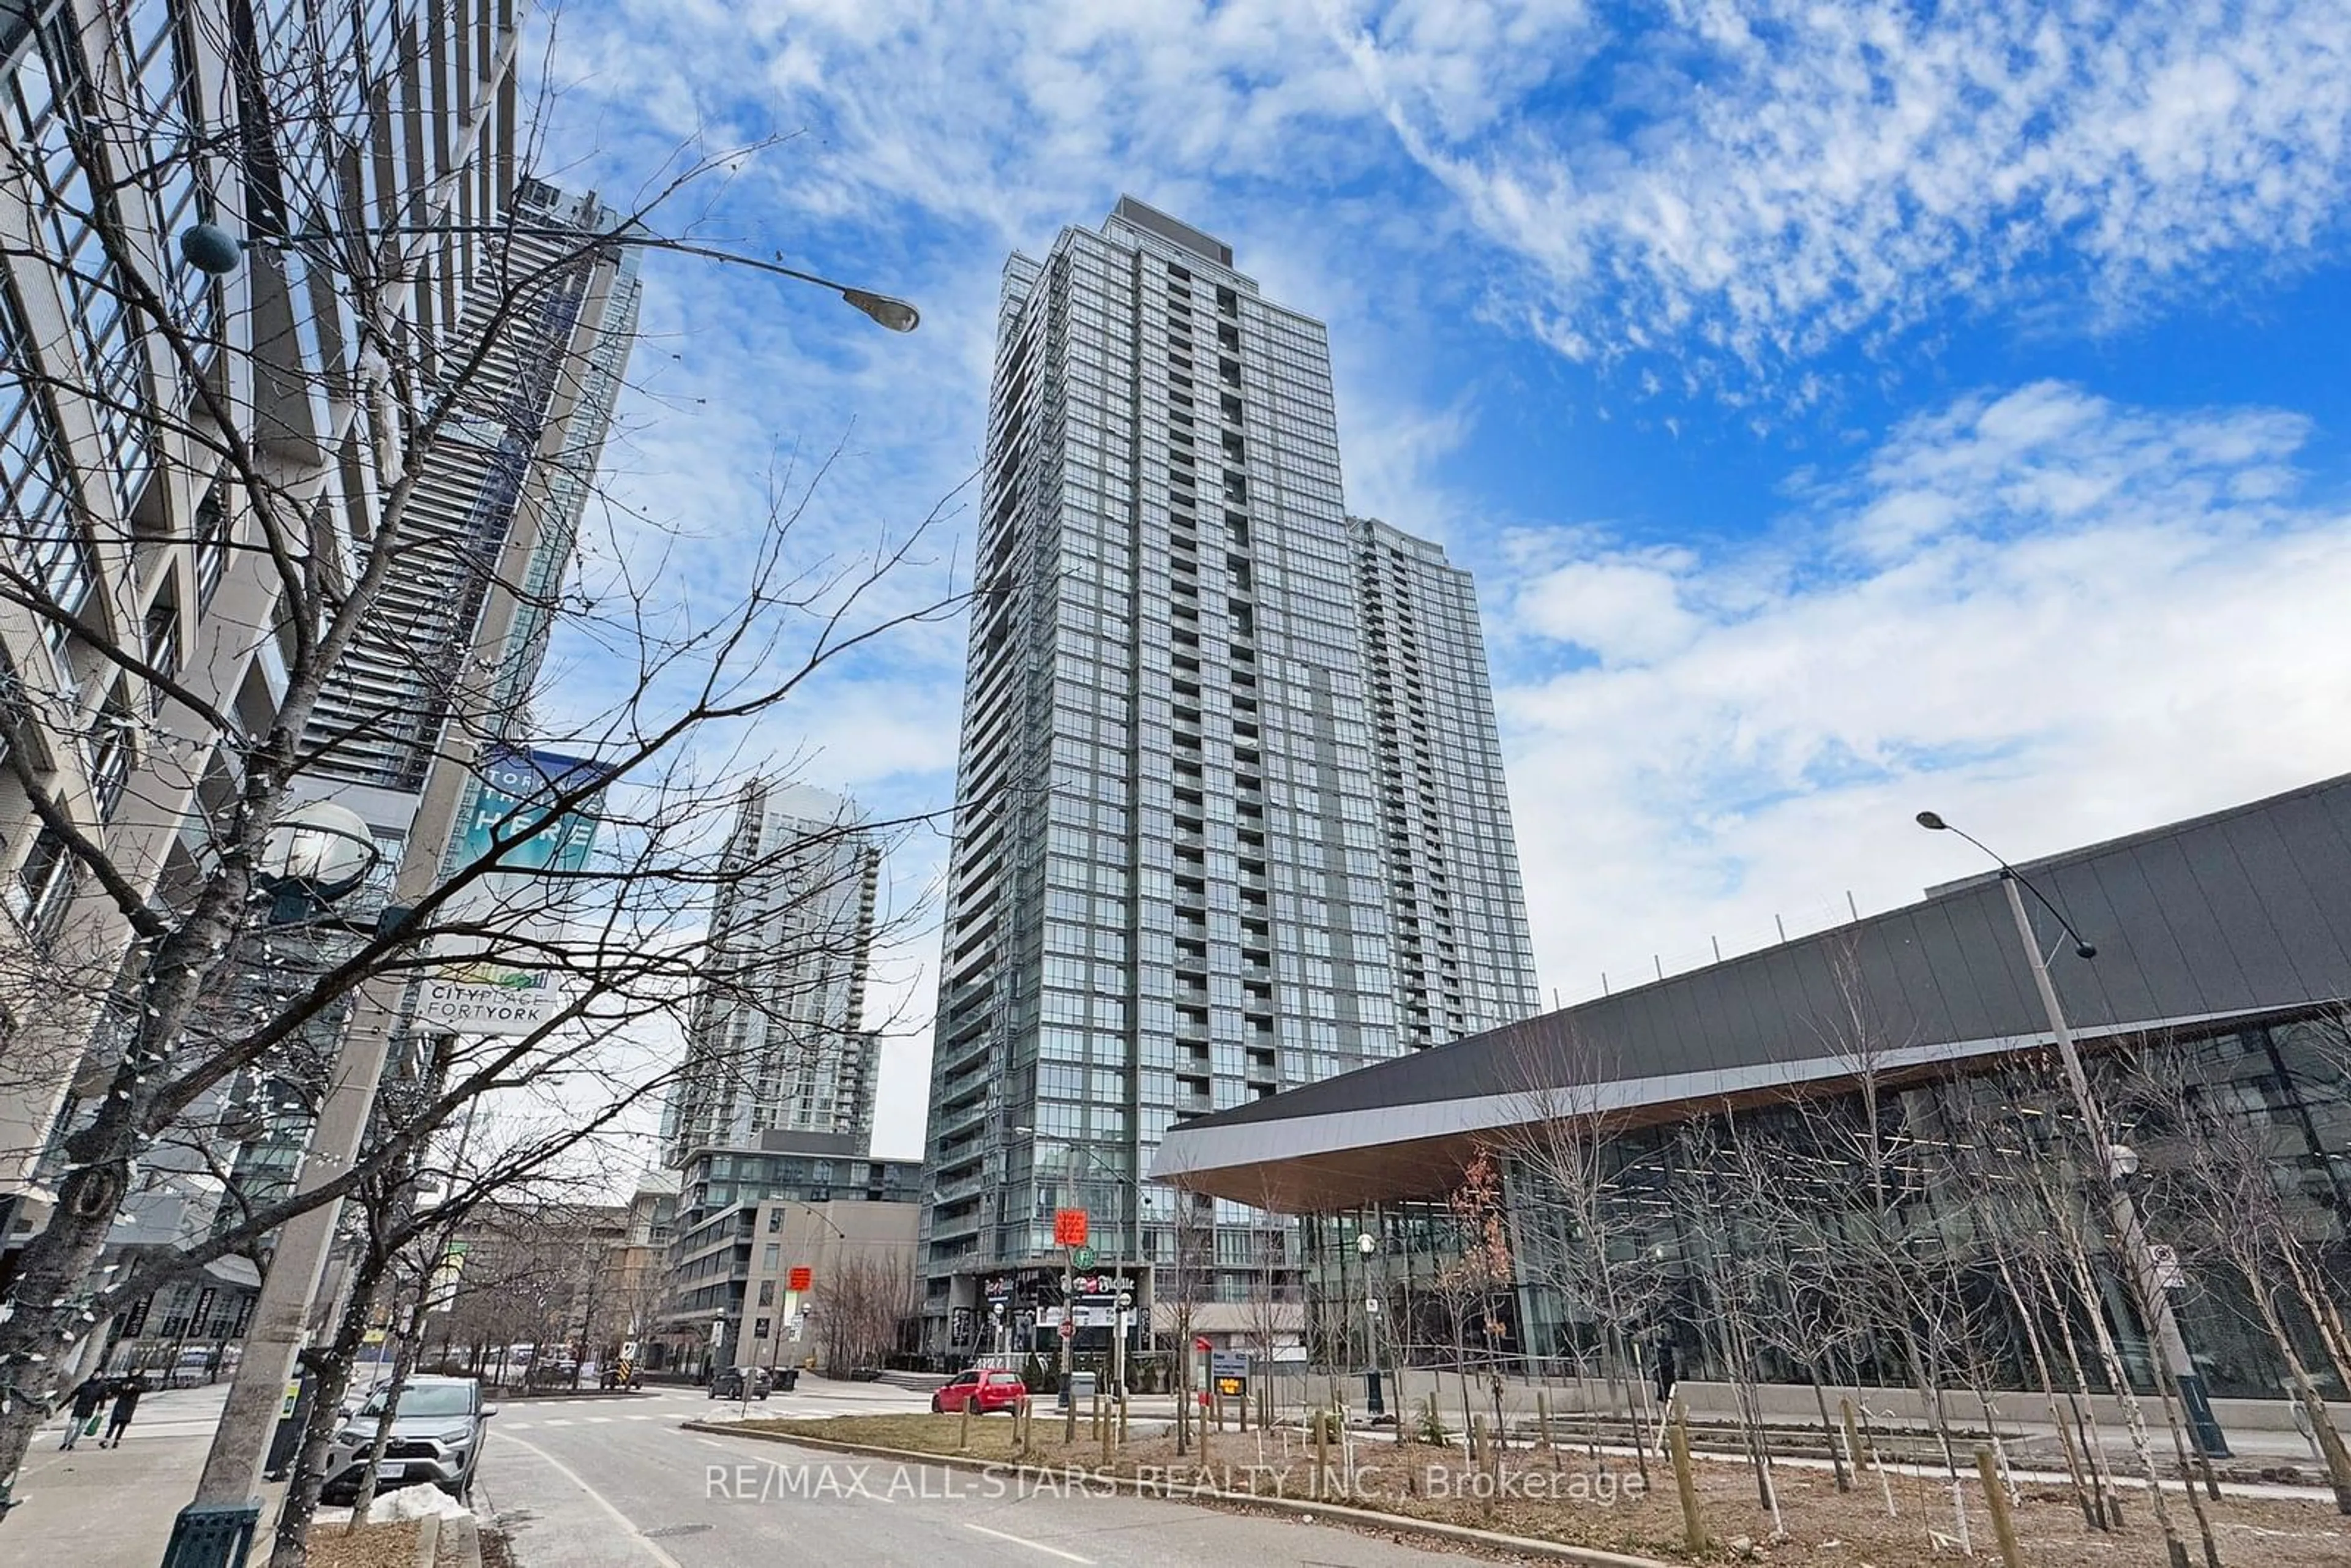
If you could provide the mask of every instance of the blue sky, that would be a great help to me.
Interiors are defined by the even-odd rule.
[[[2351,30],[2332,4],[1844,5],[1690,0],[1646,5],[1288,0],[1053,5],[977,0],[576,0],[544,27],[546,172],[627,202],[680,154],[781,138],[666,209],[668,225],[918,301],[921,331],[884,335],[821,293],[657,255],[611,482],[620,497],[690,528],[685,574],[720,582],[758,527],[774,455],[841,453],[810,502],[802,549],[841,550],[922,517],[977,463],[998,269],[1131,192],[1226,239],[1269,293],[1331,326],[1350,507],[1438,538],[1479,577],[1542,982],[1568,999],[1771,939],[1898,902],[1974,866],[1909,818],[1928,804],[2020,858],[2242,800],[2351,768],[2346,220],[2351,170]],[[888,813],[950,799],[962,642],[947,626],[901,638],[768,721],[758,745]],[[884,1066],[883,1146],[917,1149],[933,946],[915,936],[890,968],[912,1004]],[[951,508],[909,593],[952,582],[972,524]],[[893,864],[899,907],[915,911],[941,857],[923,840]]]

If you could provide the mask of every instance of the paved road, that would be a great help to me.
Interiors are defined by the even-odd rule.
[[[509,1532],[520,1568],[768,1568],[777,1562],[1001,1568],[1056,1568],[1056,1564],[1163,1565],[1280,1562],[1331,1568],[1460,1568],[1462,1556],[1430,1553],[1328,1526],[1224,1513],[1176,1501],[1053,1492],[1021,1495],[981,1474],[862,1459],[763,1441],[683,1432],[676,1422],[707,1416],[711,1403],[698,1394],[669,1392],[635,1402],[512,1404],[498,1416],[477,1482],[475,1506]],[[823,1402],[904,1408],[908,1396],[840,1391]],[[803,1395],[787,1401],[795,1413],[819,1402]]]

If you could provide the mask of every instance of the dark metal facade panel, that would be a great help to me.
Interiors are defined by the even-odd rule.
[[[2151,965],[2145,958],[2150,932],[2160,937],[2159,951],[2168,953],[2175,947],[2167,926],[2147,925],[2143,911],[2150,892],[2135,866],[2095,862],[2065,878],[2053,896],[2060,895],[2077,930],[2099,950],[2085,967],[2046,912],[2029,903],[2028,911],[2037,916],[2036,930],[2046,930],[2053,976],[2070,1009],[2079,1008],[2079,1021],[2086,1028],[2123,1019],[2168,1016],[2183,1002],[2179,983],[2159,984],[2162,976],[2177,974],[2177,959],[2162,958]],[[2143,910],[2137,921],[2126,914],[2135,907]]]
[[[2307,904],[2279,904],[2287,940],[2296,946],[2298,967],[2309,973],[2314,960],[2323,966],[2326,952],[2351,949],[2351,912],[2323,894],[2340,886],[2351,860],[2351,836],[2346,836],[2325,798],[2294,800],[2283,803],[2278,810],[2244,822],[2244,839],[2274,835],[2275,851],[2248,856],[2248,864],[2265,887],[2297,882]],[[2291,879],[2274,866],[2271,853],[2281,855],[2296,874]]]
[[[2255,1005],[2254,995],[2221,926],[2203,901],[2203,894],[2179,841],[2168,839],[2147,845],[2125,862],[2145,875],[2149,901],[2145,908],[2120,910],[2128,940],[2136,949],[2142,933],[2168,932],[2179,956],[2168,966],[2159,963],[2151,952],[2145,958],[2148,981],[2160,998],[2168,985],[2183,985],[2195,1011],[2235,1010]]]
[[[2181,841],[2182,856],[2252,996],[2292,995],[2303,988],[2302,977],[2293,955],[2284,946],[2261,891],[2252,884],[2228,825]]]
[[[1887,1049],[2043,1036],[2047,1028],[2000,881],[1991,876],[1953,886],[1910,906],[1179,1125],[1227,1125],[1530,1091],[1541,1074],[1553,1085],[1741,1070],[1851,1057],[1858,1032]],[[2241,808],[2043,860],[2024,869],[2099,949],[2094,961],[2079,960],[2046,911],[2027,899],[2070,1019],[2085,1032],[2161,1019],[2294,1009],[2351,998],[2351,776]],[[1855,1030],[1839,973],[1859,974],[1865,1026]]]

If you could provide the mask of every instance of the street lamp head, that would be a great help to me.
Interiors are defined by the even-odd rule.
[[[903,333],[912,332],[919,324],[920,317],[917,308],[905,301],[853,287],[843,287],[841,292],[844,300],[886,329]]]
[[[1359,1233],[1357,1240],[1357,1249],[1362,1255],[1368,1257],[1377,1249],[1377,1239],[1369,1232]]]
[[[2097,950],[2095,945],[2084,940],[2077,940],[2074,951],[2077,956],[2085,960],[2095,958]]]
[[[299,886],[322,902],[332,903],[356,888],[374,868],[381,854],[365,819],[346,807],[326,801],[308,801],[281,815],[265,842],[262,871],[276,884]]]
[[[1920,810],[1915,819],[1921,827],[1930,831],[1946,831],[1949,825],[1936,812],[1931,810]]]
[[[246,244],[222,226],[209,223],[197,223],[182,231],[177,241],[182,258],[194,269],[213,277],[232,276],[241,266]]]

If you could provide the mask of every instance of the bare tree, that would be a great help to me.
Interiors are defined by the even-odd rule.
[[[1646,1483],[1649,1442],[1646,1386],[1635,1353],[1641,1329],[1656,1316],[1663,1298],[1661,1276],[1638,1265],[1644,1239],[1616,1179],[1623,1118],[1609,1109],[1604,1088],[1613,1074],[1600,1052],[1584,1040],[1572,1040],[1566,1052],[1573,1081],[1562,1083],[1557,1067],[1530,1049],[1517,1062],[1512,1124],[1496,1136],[1517,1177],[1518,1270],[1531,1282],[1548,1287],[1558,1300],[1568,1333],[1587,1323],[1597,1329],[1595,1350],[1612,1415],[1621,1407],[1632,1426],[1636,1464]],[[1574,1355],[1579,1380],[1584,1368],[1580,1347],[1570,1343],[1562,1352]],[[1592,1448],[1598,1463],[1596,1427]]]
[[[2291,1391],[2308,1420],[2341,1512],[2351,1515],[2351,1456],[2288,1322],[2289,1305],[2301,1308],[2314,1324],[2323,1322],[2328,1306],[2308,1284],[2321,1273],[2304,1227],[2281,1197],[2277,1165],[2257,1126],[2199,1082],[2184,1048],[2150,1049],[2138,1054],[2130,1088],[2135,1104],[2159,1118],[2179,1156],[2174,1168],[2158,1180],[2164,1212],[2182,1221],[2182,1249],[2234,1272],[2287,1373]]]
[[[668,573],[689,541],[658,520],[605,509],[587,592],[571,591],[563,568],[580,541],[514,538],[489,553],[432,522],[423,499],[440,477],[517,461],[531,528],[552,518],[551,486],[593,486],[601,427],[566,437],[538,417],[514,427],[507,370],[536,354],[573,404],[597,370],[573,340],[538,341],[556,303],[621,286],[613,234],[635,235],[739,150],[677,160],[633,206],[571,241],[510,225],[480,242],[460,325],[413,308],[465,180],[457,168],[416,192],[397,229],[309,233],[310,215],[352,212],[340,158],[287,157],[275,200],[307,288],[352,336],[331,363],[287,361],[285,343],[224,337],[220,312],[192,312],[185,283],[133,206],[154,170],[127,168],[108,128],[152,116],[104,99],[106,85],[65,73],[53,81],[79,180],[19,148],[1,172],[33,206],[72,216],[97,237],[95,261],[8,245],[12,268],[52,267],[61,288],[96,288],[128,317],[172,394],[129,408],[172,504],[133,518],[80,506],[68,530],[99,572],[43,570],[59,540],[20,536],[0,556],[0,608],[47,631],[58,657],[5,680],[5,816],[46,844],[41,907],[0,950],[0,1006],[39,1013],[33,998],[97,997],[95,1014],[52,1019],[44,1057],[11,1055],[6,1071],[29,1076],[87,1047],[50,1212],[24,1251],[0,1329],[0,1475],[10,1475],[90,1327],[161,1281],[245,1248],[307,1211],[397,1180],[440,1129],[481,1096],[520,1087],[580,1095],[590,1121],[647,1093],[659,1070],[649,1064],[612,1089],[613,1042],[668,1017],[707,948],[702,912],[716,888],[744,873],[722,853],[714,810],[745,772],[771,770],[749,735],[760,720],[893,631],[956,612],[958,594],[900,582],[925,577],[922,525],[845,550],[807,535],[808,475],[780,471],[767,517],[745,520],[729,594],[684,597]],[[89,1276],[142,1161],[214,1114],[219,1094],[253,1077],[300,1082],[304,1057],[380,1030],[402,1045],[433,1038],[409,999],[413,982],[486,967],[552,977],[559,998],[527,1033],[475,1037],[443,1061],[430,1092],[348,1163],[246,1211],[235,1223],[93,1285]],[[280,825],[357,748],[413,735],[415,716],[392,704],[328,708],[321,700],[359,650],[384,651],[441,674],[446,722],[421,738],[432,783],[383,920],[281,929]],[[349,152],[340,45],[296,36],[283,57],[244,62],[213,119],[235,127],[237,104],[266,103],[272,135]],[[198,653],[215,661],[266,643],[274,679],[225,691],[199,678],[189,648],[160,643],[148,562],[221,559],[256,609],[240,629],[215,621]],[[590,761],[492,823],[484,852],[444,860],[440,831],[486,787],[496,747],[521,742]],[[457,551],[478,591],[462,639],[418,638],[391,597],[406,576],[444,568]],[[288,465],[278,433],[256,428],[256,386],[341,411],[323,464]],[[482,651],[541,646],[556,629],[622,674],[549,692]],[[600,820],[598,854],[579,868],[539,867],[528,850],[546,824],[581,813]],[[11,363],[43,396],[91,401],[91,389],[51,357]],[[167,152],[206,179],[246,145],[235,131]],[[131,780],[114,824],[90,807],[90,779]],[[400,61],[358,62],[379,81]],[[277,277],[265,249],[247,267]]]
[[[860,1256],[845,1259],[831,1270],[811,1301],[827,1376],[842,1377],[860,1366],[877,1366],[896,1347],[903,1324],[916,1302],[916,1283],[911,1260]]]
[[[1195,1411],[1191,1381],[1193,1342],[1200,1307],[1213,1297],[1215,1280],[1213,1201],[1205,1195],[1193,1192],[1178,1183],[1172,1184],[1171,1258],[1154,1270],[1153,1317],[1157,1320],[1164,1306],[1174,1346],[1172,1364],[1176,1400],[1177,1454],[1189,1453]]]
[[[1446,1200],[1451,1224],[1450,1256],[1437,1269],[1429,1292],[1442,1308],[1451,1361],[1458,1376],[1465,1434],[1474,1427],[1471,1380],[1473,1366],[1494,1370],[1504,1322],[1498,1305],[1512,1289],[1515,1278],[1499,1167],[1492,1154],[1481,1149],[1465,1168],[1459,1184]]]
[[[416,1362],[423,1308],[452,1238],[475,1217],[496,1206],[538,1265],[539,1311],[534,1325],[538,1342],[569,1343],[583,1287],[591,1291],[596,1258],[590,1240],[594,1209],[577,1196],[595,1176],[569,1160],[608,1128],[610,1117],[548,1131],[524,1124],[504,1136],[494,1127],[470,1126],[444,1151],[418,1142],[405,1166],[384,1167],[360,1186],[343,1210],[352,1254],[351,1280],[331,1333],[302,1355],[311,1384],[308,1411],[276,1530],[271,1568],[298,1568],[304,1561],[330,1447],[344,1423],[343,1405],[361,1347],[380,1313],[387,1318],[394,1358],[392,1382],[381,1393],[373,1450],[379,1455],[389,1435],[398,1394]],[[418,1105],[431,1103],[430,1082],[384,1096],[378,1112],[392,1131]],[[374,1489],[370,1460],[358,1506],[362,1511]]]

